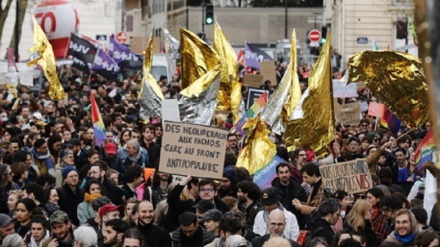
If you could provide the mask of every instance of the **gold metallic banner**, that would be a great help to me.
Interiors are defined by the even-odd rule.
[[[56,70],[56,62],[52,47],[42,29],[38,23],[35,18],[33,18],[34,30],[34,45],[30,48],[30,52],[39,52],[40,57],[32,61],[28,62],[27,66],[32,66],[38,63],[42,68],[46,78],[49,83],[49,95],[51,100],[55,101],[65,99],[67,96],[59,80]]]
[[[297,120],[289,121],[286,126],[285,141],[289,151],[302,147],[313,150],[319,154],[325,152],[326,146],[334,137],[334,116],[332,107],[333,101],[332,85],[331,66],[331,35],[329,31],[327,37],[327,41],[323,46],[320,55],[313,68],[309,76],[308,96],[304,100],[302,106],[303,118]]]
[[[348,82],[364,82],[374,95],[390,109],[400,120],[405,122],[411,127],[417,127],[429,120],[429,105],[427,91],[427,86],[425,82],[425,76],[422,63],[419,59],[411,55],[402,52],[392,51],[372,51],[368,50],[356,54],[350,57],[349,62],[349,75]]]

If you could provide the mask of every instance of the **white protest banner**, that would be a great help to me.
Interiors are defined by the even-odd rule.
[[[28,86],[33,86],[33,68],[26,65],[28,64],[25,63],[16,63],[16,66],[19,72],[19,80],[21,85]]]
[[[163,121],[163,127],[164,133],[163,133],[159,171],[172,174],[185,175],[191,174],[191,176],[200,177],[222,179],[226,147],[226,143],[228,131],[226,130],[211,127],[182,123]]]
[[[347,98],[356,97],[358,96],[357,91],[357,87],[355,83],[351,83],[347,85],[339,80],[333,80],[333,97],[336,98]]]
[[[344,190],[350,194],[355,193],[360,193],[368,190],[373,187],[373,183],[367,161],[364,159],[357,159],[350,161],[346,162],[320,166],[319,168],[323,185],[338,189]]]
[[[360,120],[360,106],[358,102],[344,104],[342,105],[335,102],[334,105],[335,116],[336,120],[338,123],[342,123],[343,125],[356,126],[359,124]]]
[[[163,100],[162,101],[162,120],[167,121],[181,122],[180,113],[177,99],[165,99]]]

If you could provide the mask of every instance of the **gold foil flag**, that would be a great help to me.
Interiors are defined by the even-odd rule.
[[[370,51],[368,50],[352,55],[349,60],[349,75],[348,82],[364,82],[376,97],[387,106],[392,113],[402,121],[406,122],[411,127],[417,127],[429,120],[429,105],[427,91],[427,86],[425,82],[425,76],[422,63],[419,59],[411,55],[405,53],[394,51]]]
[[[282,79],[277,88],[271,96],[269,101],[262,113],[262,119],[266,121],[271,127],[273,132],[280,134],[285,132],[284,124],[289,120],[293,112],[301,97],[301,92],[297,70],[296,37],[296,32],[294,28],[293,32],[292,30],[291,43],[290,62]]]
[[[213,47],[220,57],[222,62],[221,69],[221,77],[218,95],[217,96],[217,110],[224,111],[231,110],[233,114],[234,118],[234,122],[238,120],[238,111],[242,97],[241,96],[241,83],[238,82],[238,64],[237,57],[232,47],[228,41],[220,26],[215,22],[214,29],[214,43]]]
[[[320,154],[325,151],[326,146],[334,137],[334,116],[332,107],[333,101],[331,69],[331,34],[327,34],[327,40],[323,46],[320,55],[313,68],[309,76],[309,86],[304,95],[297,107],[301,107],[303,114],[303,118],[287,122],[286,128],[285,139],[289,152],[299,147],[303,147],[307,149],[311,149]]]
[[[180,113],[182,118],[182,122],[205,125],[209,126],[217,105],[217,94],[220,82],[220,72],[221,68],[220,59],[217,53],[210,46],[188,30],[181,28],[182,50],[182,70],[186,69],[196,73],[187,74],[193,81],[180,92],[180,97],[178,101]],[[182,81],[185,79],[182,71]],[[186,66],[191,66],[191,68],[185,67]]]
[[[258,170],[268,164],[273,159],[276,154],[276,145],[270,141],[269,136],[271,131],[265,122],[260,118],[260,114],[255,118],[249,118],[243,128],[248,130],[247,140],[246,138],[247,145],[243,149],[240,154],[238,158],[236,166],[246,168],[250,174],[254,174]]]
[[[30,52],[39,52],[40,57],[32,61],[28,62],[27,66],[32,66],[38,63],[42,68],[46,78],[49,83],[49,95],[51,100],[55,101],[67,98],[67,96],[59,80],[56,70],[56,62],[52,47],[42,29],[38,23],[35,18],[33,18],[34,30],[34,45],[30,48]]]
[[[219,65],[219,60],[218,56],[214,51],[215,55],[213,57],[213,50],[211,46],[202,40],[196,35],[190,31],[184,28],[180,28],[181,44],[181,52],[182,82],[181,80],[182,89],[186,88],[193,83],[198,79]],[[201,93],[201,91],[199,91],[194,93],[195,96]]]
[[[140,110],[140,118],[149,123],[151,117],[157,117],[161,116],[162,101],[164,98],[162,91],[157,82],[150,72],[151,72],[151,69],[153,57],[153,34],[151,34],[149,39],[147,48],[144,53],[143,71],[143,75],[141,92],[139,96]]]

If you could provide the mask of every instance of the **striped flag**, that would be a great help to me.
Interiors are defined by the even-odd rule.
[[[235,128],[236,132],[244,136],[245,134],[242,128],[249,118],[254,118],[263,108],[267,103],[268,101],[268,92],[263,92],[263,93],[255,102],[246,112],[236,124],[233,128]]]
[[[105,132],[106,132],[104,124],[100,113],[99,108],[96,102],[94,94],[91,91],[90,95],[91,109],[91,115],[93,126],[94,127],[95,145],[100,147],[102,143],[105,139]]]
[[[433,152],[436,151],[436,146],[434,137],[433,135],[433,131],[429,130],[426,135],[423,139],[419,144],[415,152],[415,161],[417,165],[417,170],[419,171],[423,166],[426,162],[433,161]]]

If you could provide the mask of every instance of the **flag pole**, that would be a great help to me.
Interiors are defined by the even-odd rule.
[[[98,53],[99,53],[100,47],[97,47],[97,52],[96,50],[95,56],[93,60],[93,62],[91,66],[91,68],[89,68],[89,73],[88,82],[90,85],[90,81],[92,72],[92,68],[93,68],[95,64],[95,60]]]

